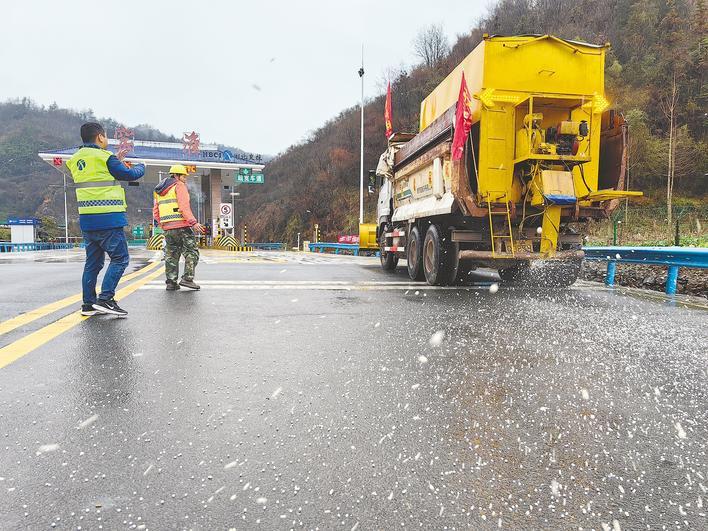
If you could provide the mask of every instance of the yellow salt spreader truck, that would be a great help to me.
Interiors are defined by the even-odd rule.
[[[376,178],[379,189],[376,233],[383,269],[394,270],[400,257],[406,259],[409,278],[439,285],[463,283],[477,266],[497,269],[503,281],[565,287],[575,282],[580,272],[584,231],[589,220],[606,218],[621,199],[642,194],[625,190],[627,128],[621,116],[610,109],[604,94],[604,65],[607,46],[565,40],[549,35],[485,36],[480,44],[421,102],[419,134],[393,133],[378,163]],[[451,155],[456,109],[463,71],[470,94],[471,129],[461,160],[453,161]]]

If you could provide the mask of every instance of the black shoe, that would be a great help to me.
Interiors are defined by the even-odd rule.
[[[185,280],[184,278],[180,280],[179,285],[193,290],[200,290],[200,286],[195,283],[191,280]]]
[[[179,284],[177,282],[173,281],[166,281],[166,290],[169,291],[179,290],[180,288]]]
[[[99,300],[93,304],[93,308],[100,312],[98,313],[115,315],[123,317],[123,316],[127,316],[128,312],[119,307],[114,299],[108,300]]]
[[[95,315],[99,312],[93,308],[92,304],[82,304],[81,313],[81,315],[86,316],[91,316]]]

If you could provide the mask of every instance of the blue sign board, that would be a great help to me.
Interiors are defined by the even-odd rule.
[[[40,225],[40,220],[36,218],[8,218],[7,225]]]

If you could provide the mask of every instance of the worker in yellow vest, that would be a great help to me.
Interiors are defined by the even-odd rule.
[[[125,191],[118,181],[134,181],[144,176],[145,168],[142,163],[129,167],[122,161],[126,154],[121,152],[116,155],[107,150],[108,138],[103,127],[94,121],[82,125],[80,132],[83,144],[67,163],[75,184],[80,223],[86,250],[86,259],[82,280],[83,301],[81,313],[88,316],[98,313],[126,316],[127,312],[118,306],[114,298],[116,288],[129,262],[129,254],[124,228],[127,224]],[[103,279],[100,294],[96,295],[97,276],[103,267],[106,253],[111,260]]]
[[[199,259],[199,252],[194,232],[201,234],[206,232],[205,227],[198,223],[191,210],[189,190],[186,184],[188,172],[185,166],[181,164],[170,166],[169,172],[170,176],[158,184],[155,189],[154,196],[153,216],[165,233],[165,260],[166,290],[171,291],[177,290],[181,287],[199,291],[200,286],[194,282],[195,269]],[[178,283],[179,273],[179,262],[182,255],[186,261],[182,277]]]

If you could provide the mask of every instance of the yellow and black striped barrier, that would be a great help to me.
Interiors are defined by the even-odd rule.
[[[246,245],[241,245],[234,237],[229,235],[216,239],[213,244],[214,248],[232,251],[241,252],[253,251],[253,247]]]
[[[164,234],[154,234],[147,242],[147,250],[162,250],[164,246],[165,238]]]

